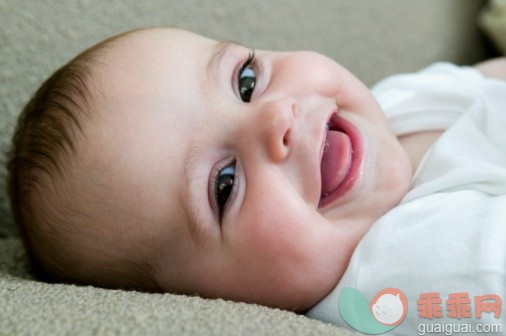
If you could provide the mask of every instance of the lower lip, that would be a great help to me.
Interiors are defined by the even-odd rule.
[[[351,190],[356,183],[360,174],[363,158],[363,152],[362,141],[357,129],[349,122],[339,116],[336,117],[335,125],[344,131],[350,139],[352,150],[352,163],[347,175],[337,188],[326,196],[321,198],[318,207],[322,208],[332,203],[336,200],[344,196],[347,192]]]

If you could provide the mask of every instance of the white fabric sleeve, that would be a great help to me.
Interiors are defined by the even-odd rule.
[[[462,111],[466,111],[475,98],[476,93],[473,87],[484,78],[479,71],[472,67],[466,66],[462,67],[447,63],[436,63],[417,73],[409,74],[402,74],[389,77],[376,84],[371,90],[373,94],[379,102],[388,118],[393,132],[398,136],[421,131],[436,130],[446,130],[461,115]]]

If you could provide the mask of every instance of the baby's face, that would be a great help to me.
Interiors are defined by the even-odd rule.
[[[382,111],[365,86],[344,68],[324,56],[309,52],[278,52],[256,51],[253,59],[250,50],[240,45],[220,43],[191,33],[166,29],[154,29],[132,33],[119,40],[99,61],[104,65],[99,77],[103,95],[97,102],[99,107],[85,131],[88,139],[81,149],[80,173],[81,193],[95,197],[86,197],[94,214],[101,217],[95,228],[112,241],[110,249],[151,264],[155,280],[164,290],[198,294],[301,310],[315,304],[337,284],[357,243],[379,217],[398,203],[409,187],[411,167],[406,155],[389,129]]]

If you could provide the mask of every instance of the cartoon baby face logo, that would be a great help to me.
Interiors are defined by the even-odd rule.
[[[384,333],[398,326],[403,320],[407,311],[407,299],[404,293],[398,289],[394,288],[386,288],[379,291],[369,303],[362,293],[352,288],[347,287],[342,289],[339,298],[339,310],[342,317],[351,327],[363,333],[370,334],[379,334]]]
[[[374,298],[371,300],[370,309],[373,314],[373,317],[379,322],[387,326],[398,326],[403,320],[407,311],[407,300],[405,295],[400,290],[393,288],[385,288],[376,294]]]

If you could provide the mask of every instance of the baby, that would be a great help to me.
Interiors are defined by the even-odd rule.
[[[334,61],[316,53],[254,51],[235,43],[217,42],[182,30],[158,28],[133,31],[111,38],[82,53],[47,80],[21,114],[9,163],[11,200],[15,218],[34,266],[49,279],[108,287],[189,294],[257,303],[302,312],[318,303],[336,287],[345,272],[356,246],[376,221],[399,204],[410,188],[414,171],[431,145],[441,136],[441,128],[395,136],[378,101],[358,79]],[[485,74],[505,77],[505,60],[494,60],[477,66]]]

